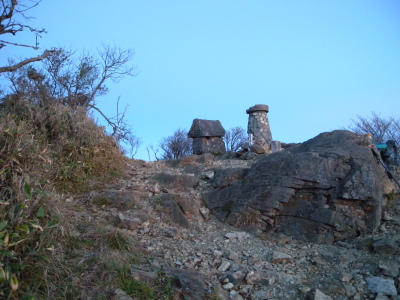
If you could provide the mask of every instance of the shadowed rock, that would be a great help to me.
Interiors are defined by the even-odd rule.
[[[330,243],[336,240],[341,240],[376,230],[380,224],[382,211],[383,195],[395,189],[394,183],[389,179],[385,170],[377,161],[372,152],[374,148],[363,136],[347,131],[341,130],[321,134],[314,138],[298,146],[260,158],[252,167],[244,178],[221,190],[212,190],[204,195],[204,200],[217,217],[234,225],[248,207],[260,211],[260,219],[268,224],[275,224],[275,228],[279,231],[296,237],[301,240]]]
[[[174,189],[172,190],[183,191],[193,189],[194,187],[198,182],[198,178],[192,175],[184,174],[171,174],[162,172],[153,176],[150,180],[150,182],[157,182],[160,186],[161,188]]]

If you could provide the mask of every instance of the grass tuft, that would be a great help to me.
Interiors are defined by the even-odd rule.
[[[129,239],[120,229],[112,227],[106,227],[104,233],[103,238],[107,246],[108,247],[115,250],[123,251],[127,251],[131,250],[132,245]]]
[[[98,126],[85,109],[79,108],[74,109],[61,105],[56,102],[42,106],[22,96],[15,95],[0,99],[0,299],[78,299],[82,289],[78,284],[72,284],[70,278],[75,271],[68,266],[68,256],[75,252],[80,256],[78,249],[88,249],[98,244],[98,240],[89,238],[85,241],[78,236],[72,235],[68,232],[68,227],[75,227],[63,218],[59,211],[62,206],[61,193],[79,193],[89,190],[91,181],[102,182],[109,182],[122,174],[124,165],[123,155],[113,138],[107,134],[103,128]],[[128,240],[121,237],[121,233],[108,233],[106,237],[110,246],[124,251],[130,247]]]

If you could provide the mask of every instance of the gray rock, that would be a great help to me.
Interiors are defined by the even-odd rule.
[[[135,300],[129,296],[121,289],[117,288],[118,289],[115,289],[113,298],[111,299],[114,300]]]
[[[378,293],[375,299],[376,300],[390,300],[387,296],[381,293]]]
[[[227,277],[231,283],[232,282],[233,284],[237,284],[242,282],[245,276],[245,275],[241,270],[234,272],[228,275]]]
[[[112,203],[113,206],[118,205],[122,205],[127,204],[133,202],[135,198],[136,198],[141,195],[137,191],[127,190],[105,190],[99,195],[103,198],[107,199],[108,202]]]
[[[250,145],[249,148],[250,151],[258,154],[262,154],[266,152],[265,148],[260,145],[256,144],[252,144],[254,145]]]
[[[191,127],[188,133],[188,136],[192,138],[211,137],[223,137],[225,134],[225,130],[222,126],[221,122],[217,120],[194,119]]]
[[[265,290],[257,290],[252,293],[252,299],[267,299],[271,297],[275,294],[275,290],[276,289],[272,288],[267,291]]]
[[[392,239],[388,238],[383,238],[385,239],[381,239],[374,243],[373,246],[375,252],[381,254],[386,254],[393,255],[397,253],[398,247],[397,243]]]
[[[210,153],[214,155],[219,155],[224,154],[226,150],[224,140],[220,137],[203,137],[199,138],[193,138],[193,154],[202,155],[200,154]]]
[[[367,285],[370,291],[374,293],[381,293],[387,295],[397,295],[397,291],[393,279],[388,279],[380,277],[371,277],[366,279]]]
[[[182,236],[181,232],[176,228],[174,227],[170,227],[165,229],[164,236],[176,239],[181,237]]]
[[[118,225],[118,227],[127,229],[132,230],[133,230],[137,229],[142,222],[139,218],[132,218],[134,219],[127,218],[123,218]]]
[[[305,241],[329,243],[343,240],[356,236],[360,233],[372,232],[379,227],[382,213],[382,195],[391,191],[395,188],[394,184],[389,178],[383,166],[378,163],[364,136],[341,130],[321,134],[298,146],[262,157],[256,161],[243,179],[235,182],[223,189],[210,191],[203,195],[205,202],[218,218],[234,226],[241,212],[249,208],[259,210],[261,216],[274,217],[277,222],[278,231]]]
[[[391,277],[396,278],[399,274],[399,267],[398,263],[394,260],[388,260],[386,261],[380,261],[379,264],[379,268],[383,269],[382,270],[382,274]]]
[[[194,271],[178,269],[170,269],[166,271],[167,275],[171,276],[176,279],[174,283],[173,287],[181,292],[184,300],[203,300],[205,295],[204,282],[202,274],[198,272]]]
[[[209,179],[213,179],[215,174],[215,172],[213,171],[208,171],[206,172],[202,174],[201,173],[201,178],[204,179],[208,180]]]
[[[175,168],[179,167],[183,167],[185,171],[186,170],[199,170],[201,174],[204,170],[203,168],[195,168],[201,165],[201,166],[210,165],[212,164],[214,160],[214,156],[210,153],[204,153],[206,154],[198,155],[190,155],[182,157],[182,158],[165,161],[165,163]]]
[[[357,290],[353,285],[349,284],[345,285],[346,296],[349,297],[354,297],[356,295],[357,291]]]
[[[281,151],[282,149],[280,141],[272,141],[270,145],[270,148],[272,153]]]
[[[198,178],[192,175],[182,174],[170,174],[162,172],[160,172],[152,177],[149,182],[152,182],[157,183],[164,188],[177,190],[178,191],[185,191],[189,189],[193,189],[198,183]]]
[[[305,285],[302,285],[298,287],[299,291],[302,293],[307,293],[311,291],[311,288]]]
[[[237,231],[233,232],[229,232],[225,234],[225,237],[229,239],[236,239],[240,240],[244,239],[249,235],[246,232],[242,231],[239,232]]]
[[[188,228],[191,226],[186,218],[181,206],[179,206],[177,201],[175,200],[173,195],[169,194],[164,194],[160,196],[162,200],[161,201],[161,205],[163,209],[163,210],[169,217],[172,221],[174,223],[182,227]]]
[[[223,261],[219,267],[218,266],[218,271],[220,272],[224,272],[229,269],[230,265],[231,265],[229,261]]]
[[[270,277],[268,273],[261,271],[250,271],[246,276],[246,280],[247,284],[252,284],[252,285],[256,284],[260,284],[267,283],[268,281],[267,279]]]
[[[229,169],[216,169],[215,172],[215,176],[212,184],[214,188],[222,189],[226,187],[232,183],[237,181],[243,179],[248,172],[250,168],[231,168]]]
[[[314,300],[332,300],[334,299],[329,296],[325,294],[321,291],[318,289],[316,289]]]
[[[199,209],[201,216],[205,219],[203,220],[208,220],[210,217],[210,210],[208,208],[204,207],[200,207]]]
[[[223,254],[225,258],[226,258],[230,260],[235,261],[239,259],[239,256],[237,252],[233,251],[228,251]]]
[[[161,190],[160,191],[160,187],[158,183],[156,183],[151,187],[150,187],[149,191],[155,194],[160,194]]]
[[[231,291],[229,295],[229,299],[234,300],[244,300],[244,299],[239,293],[235,291]]]
[[[285,253],[277,251],[273,251],[273,253],[272,258],[270,262],[271,264],[280,263],[287,263],[291,261],[291,256]]]
[[[342,271],[340,278],[342,282],[349,282],[353,277],[353,275],[349,273],[343,272]]]
[[[147,283],[152,284],[156,281],[157,277],[157,274],[154,272],[150,272],[137,269],[133,267],[131,269],[131,273],[134,280]]]
[[[257,157],[259,154],[258,154],[254,152],[248,152],[244,158],[246,160],[251,160]]]
[[[223,284],[223,287],[225,290],[230,290],[235,286],[233,284],[229,282],[230,283],[226,283],[224,286]]]

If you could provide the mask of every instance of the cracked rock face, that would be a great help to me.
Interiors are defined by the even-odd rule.
[[[373,155],[374,147],[361,135],[341,130],[321,134],[298,146],[260,158],[252,167],[243,179],[221,189],[215,189],[203,195],[204,199],[208,206],[218,218],[234,225],[249,211],[259,211],[258,219],[266,228],[271,225],[280,232],[294,236],[301,240],[314,242],[331,243],[374,231],[379,227],[382,214],[383,196],[395,189],[386,172]]]

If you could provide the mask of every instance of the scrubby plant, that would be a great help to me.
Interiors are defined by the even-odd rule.
[[[259,221],[261,216],[261,212],[257,210],[249,208],[247,211],[241,212],[240,221],[240,223],[244,225],[245,226],[249,226],[256,225],[258,221]]]
[[[34,299],[47,298],[42,295],[49,294],[47,278],[50,274],[47,265],[55,258],[51,255],[65,233],[56,206],[59,193],[81,192],[88,189],[90,180],[95,179],[99,181],[107,180],[122,173],[124,157],[114,139],[95,123],[86,110],[74,109],[55,103],[42,106],[24,96],[14,95],[3,99],[0,104],[0,298],[20,299],[18,298]],[[75,293],[71,288],[71,297]]]
[[[130,250],[132,246],[127,236],[120,230],[116,228],[108,227],[107,226],[103,235],[105,241],[107,245],[106,246],[112,249],[119,250],[124,250],[128,251]]]
[[[98,206],[103,206],[103,205],[107,206],[111,204],[111,201],[106,197],[102,196],[98,196],[93,199],[92,203]]]
[[[133,279],[129,274],[125,273],[120,275],[118,282],[119,285],[128,295],[133,296],[137,299],[144,300],[152,300],[159,299],[157,295],[156,289],[148,283],[146,282],[140,282]]]
[[[172,285],[173,277],[168,275],[164,272],[161,271],[157,272],[157,276],[153,283],[144,282],[133,279],[131,275],[129,270],[125,268],[120,271],[117,278],[117,284],[123,291],[129,295],[141,300],[159,300],[176,299],[174,293]]]

